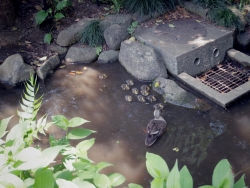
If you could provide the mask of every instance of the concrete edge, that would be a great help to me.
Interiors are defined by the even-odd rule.
[[[184,72],[180,74],[179,73],[178,77],[181,81],[185,83],[193,89],[204,95],[216,103],[225,108],[227,106],[232,102],[243,95],[249,92],[250,90],[250,83],[249,81],[242,85],[238,87],[227,93],[220,93],[206,85],[201,82],[197,80],[193,77]]]

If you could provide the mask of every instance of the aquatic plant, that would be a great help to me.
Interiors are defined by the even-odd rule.
[[[145,15],[155,16],[155,15],[159,14],[163,14],[170,11],[174,9],[177,4],[177,0],[167,0],[169,1],[161,0],[153,0],[155,1],[149,0],[123,0],[124,7],[127,11],[132,13],[136,13],[142,16]]]
[[[100,24],[100,20],[92,20],[84,29],[82,32],[82,36],[81,37],[80,42],[84,44],[88,44],[88,45],[93,47],[100,46],[104,43],[103,29],[102,29]]]

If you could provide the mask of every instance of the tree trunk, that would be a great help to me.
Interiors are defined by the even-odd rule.
[[[13,0],[0,0],[0,6],[1,4],[0,11],[0,29],[7,28],[5,27],[12,26],[15,22],[16,15],[14,7]]]

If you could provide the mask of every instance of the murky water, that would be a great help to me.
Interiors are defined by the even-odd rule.
[[[39,113],[39,116],[47,113],[49,116],[61,114],[69,118],[78,116],[91,121],[82,126],[97,131],[92,137],[96,138],[96,142],[90,150],[90,158],[96,162],[105,161],[110,162],[116,166],[110,167],[104,172],[118,172],[124,175],[127,179],[126,183],[120,187],[124,187],[131,182],[140,184],[144,187],[150,187],[150,182],[152,179],[147,173],[145,165],[145,155],[147,151],[158,154],[164,158],[171,169],[178,158],[180,168],[186,164],[194,179],[194,187],[206,184],[211,184],[212,176],[212,172],[216,164],[223,158],[227,158],[232,165],[235,173],[245,169],[246,179],[247,185],[250,185],[250,164],[250,96],[246,96],[226,110],[218,106],[214,105],[210,111],[206,112],[174,106],[167,103],[163,115],[168,124],[168,130],[166,134],[151,147],[146,147],[144,143],[145,137],[145,129],[147,124],[153,117],[153,103],[146,104],[140,103],[130,91],[125,92],[121,90],[120,85],[124,83],[128,79],[133,79],[135,82],[135,86],[139,88],[144,83],[137,81],[122,68],[117,62],[113,64],[105,65],[91,64],[84,74],[74,76],[69,74],[70,70],[83,71],[84,65],[70,65],[63,69],[58,70],[47,80],[43,83],[40,82],[40,94],[44,94],[43,105]],[[23,87],[19,87],[12,90],[0,89],[0,119],[6,118],[16,113]],[[64,133],[53,126],[48,133],[60,138]],[[124,96],[130,93],[133,97],[133,103],[126,102]],[[48,146],[48,137],[43,137],[40,143],[43,147]],[[108,74],[108,78],[103,80],[97,78],[102,73]],[[163,102],[161,96],[157,95],[158,101]],[[17,116],[10,122],[13,123],[17,122]],[[241,172],[236,178],[238,179],[242,174]],[[172,149],[179,148],[178,152]]]

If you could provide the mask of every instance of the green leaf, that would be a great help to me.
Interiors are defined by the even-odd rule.
[[[67,1],[65,0],[60,1],[56,6],[57,11],[58,10],[62,10],[63,8],[67,7]]]
[[[184,166],[180,171],[180,183],[181,187],[189,188],[193,188],[193,180],[191,175],[186,166]]]
[[[52,122],[57,126],[63,129],[63,130],[67,130],[69,122],[68,121],[66,117],[62,115],[58,115],[56,116],[52,116]]]
[[[54,188],[54,181],[55,183],[54,177],[52,171],[48,169],[43,169],[45,170],[40,170],[36,171],[35,176],[35,182],[33,188]]]
[[[101,162],[99,163],[95,166],[99,169],[97,170],[100,171],[105,168],[109,166],[115,166],[113,164],[106,162]]]
[[[52,37],[51,33],[47,33],[46,35],[45,33],[44,39],[44,43],[50,44],[52,39]]]
[[[221,181],[228,172],[229,171],[231,171],[231,166],[227,159],[224,159],[220,161],[216,166],[213,173],[212,180],[212,185],[216,187],[219,187]]]
[[[77,127],[88,122],[90,122],[82,118],[78,117],[75,117],[69,120],[68,128],[69,127]]]
[[[59,171],[54,174],[55,179],[60,179],[71,180],[75,177],[71,174],[73,173],[67,170],[61,170],[63,171]]]
[[[79,143],[76,147],[77,150],[80,151],[86,151],[90,148],[91,148],[95,141],[95,140],[93,137],[92,139],[86,140],[83,141]]]
[[[1,174],[0,178],[0,182],[4,184],[5,185],[10,185],[7,188],[12,188],[12,187],[17,188],[26,188],[25,184],[24,183],[20,178],[15,175],[8,173],[4,173],[6,174]],[[0,186],[2,188],[2,187],[6,188],[6,187],[7,186],[1,186],[1,183]]]
[[[135,184],[134,183],[130,183],[129,185],[128,183],[129,188],[143,188],[141,185]]]
[[[175,28],[176,27],[172,24],[169,24],[170,29],[171,28]]]
[[[76,178],[72,181],[77,185],[78,185],[79,188],[96,188],[93,184],[83,180],[79,179],[81,178]]]
[[[181,188],[180,183],[180,173],[178,169],[178,163],[176,159],[176,162],[173,168],[169,174],[168,178],[167,179],[167,188]]]
[[[62,179],[57,179],[56,182],[59,188],[79,188],[79,186],[74,183],[73,182]]]
[[[85,138],[91,134],[96,132],[88,129],[80,128],[75,128],[77,129],[72,129],[68,134],[68,138],[71,139],[81,139]]]
[[[93,166],[89,166],[87,170],[81,171],[77,173],[77,176],[82,179],[92,179],[96,176],[97,172],[95,167]]]
[[[13,116],[10,117],[2,120],[0,120],[0,138],[2,138],[6,133],[6,129],[10,120]]]
[[[216,188],[216,187],[209,185],[205,185],[200,187],[198,188]]]
[[[43,10],[41,10],[37,12],[35,16],[35,20],[38,25],[39,25],[45,20],[48,15],[48,13]]]
[[[53,161],[61,150],[67,146],[65,145],[58,145],[60,146],[49,147],[51,148],[46,148],[46,149],[42,151],[42,155],[45,156],[46,156],[46,157],[50,163]]]
[[[109,178],[105,175],[103,174],[97,174],[94,179],[94,184],[99,188],[109,188],[111,186]]]
[[[155,178],[159,177],[160,178],[167,178],[169,173],[169,169],[165,161],[159,156],[155,154],[147,152],[146,155],[146,166],[148,171],[151,176]]]
[[[109,176],[109,177],[111,185],[112,186],[118,186],[125,182],[126,178],[122,175],[118,173],[115,173]]]
[[[79,170],[83,170],[91,164],[89,161],[85,160],[83,163],[83,161],[79,161],[75,162],[72,164],[75,169]]]
[[[164,180],[166,179],[160,178],[155,178],[151,183],[151,188],[164,188]]]
[[[54,17],[56,18],[54,19],[61,19],[65,17],[62,13],[56,13]]]
[[[234,184],[233,188],[242,188],[246,187],[244,179],[245,175],[244,173],[241,178]]]
[[[28,113],[19,111],[17,111],[18,116],[19,116],[24,119],[32,119],[33,118],[33,114]]]
[[[219,187],[220,188],[226,188],[233,187],[234,183],[234,178],[232,173],[230,169],[220,182]]]

